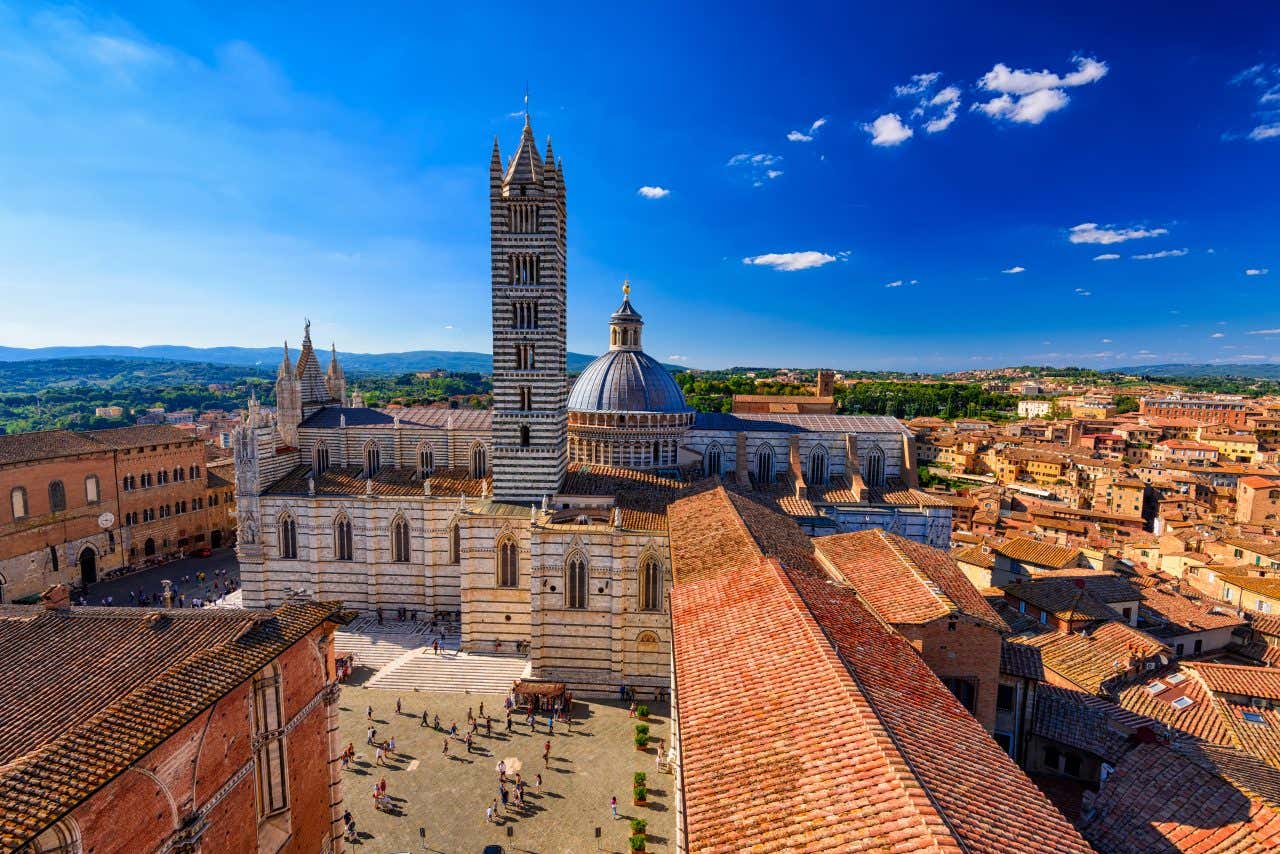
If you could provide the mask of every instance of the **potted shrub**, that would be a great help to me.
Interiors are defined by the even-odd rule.
[[[649,716],[649,709],[647,705],[643,704],[639,704],[636,708],[636,714],[639,719],[643,720],[647,720]]]
[[[649,740],[649,728],[647,724],[636,724],[635,731],[634,742],[638,751],[646,751]]]
[[[630,837],[629,844],[632,854],[645,854],[645,844],[646,840],[645,836],[639,835],[634,835]]]
[[[633,786],[645,785],[647,778],[645,772],[635,772],[633,775]]]
[[[637,818],[630,821],[630,825],[633,836],[646,836],[647,824],[646,820]]]
[[[633,787],[633,805],[638,806],[644,806],[647,802],[647,787],[643,784],[638,784]]]

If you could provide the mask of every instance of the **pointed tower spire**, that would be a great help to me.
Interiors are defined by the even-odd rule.
[[[490,175],[491,193],[496,194],[500,191],[502,183],[503,173],[498,137],[495,133],[489,171]]]
[[[283,357],[277,373],[278,379],[293,379],[295,374],[287,340],[283,344]]]
[[[346,387],[345,376],[341,366],[338,361],[336,350],[336,343],[331,343],[331,357],[325,377],[325,383],[331,399],[335,400],[342,406],[346,396]]]

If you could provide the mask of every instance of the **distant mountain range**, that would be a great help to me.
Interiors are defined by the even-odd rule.
[[[1190,378],[1203,377],[1259,379],[1274,380],[1280,379],[1280,364],[1205,364],[1174,363],[1167,364],[1136,366],[1113,369],[1109,371],[1122,374],[1167,378],[1181,377]]]
[[[110,346],[101,345],[34,348],[0,347],[0,362],[40,360],[90,358],[136,358],[258,367],[274,371],[283,356],[280,348],[252,348],[230,347],[197,348],[173,345],[157,345],[144,347]],[[347,373],[397,374],[438,369],[457,372],[491,373],[492,369],[492,355],[478,352],[429,350],[382,354],[369,354],[338,352],[339,362]],[[596,357],[572,352],[567,354],[567,367],[570,372],[580,372]],[[322,368],[327,366],[328,352],[319,353]],[[295,359],[298,351],[294,347],[291,352]]]

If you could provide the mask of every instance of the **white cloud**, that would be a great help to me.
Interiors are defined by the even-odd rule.
[[[1061,76],[1047,70],[1041,71],[1020,70],[998,63],[978,81],[978,87],[998,95],[988,101],[974,104],[972,109],[981,111],[993,119],[1002,119],[1020,123],[1039,124],[1050,114],[1064,108],[1071,101],[1064,89],[1088,85],[1101,79],[1109,72],[1106,63],[1092,58],[1077,56],[1072,58],[1077,66],[1076,70]]]
[[[913,75],[910,83],[894,87],[896,96],[906,96],[920,94],[932,87],[933,85],[941,76],[941,72],[932,72]]]
[[[1016,266],[1002,270],[1001,272],[1005,274],[1017,274],[1025,272],[1026,268],[1021,266]]]
[[[667,361],[672,362],[682,362],[687,361],[687,356],[676,354],[667,356]]]
[[[885,288],[895,288],[903,286],[904,282],[903,280],[895,280],[895,281],[885,284]]]
[[[889,113],[880,116],[873,122],[863,125],[863,130],[872,136],[872,144],[879,146],[894,146],[914,136],[914,131],[903,123],[899,115],[895,113]]]
[[[1219,332],[1215,332],[1208,337],[1215,339],[1219,339],[1225,337],[1225,333]]]
[[[1092,292],[1088,290],[1081,288],[1077,288],[1073,290],[1077,295],[1086,297],[1091,296]]]
[[[1182,249],[1164,250],[1156,252],[1134,255],[1131,257],[1136,260],[1148,260],[1184,256],[1188,254],[1189,250],[1183,247]]]
[[[1097,223],[1088,222],[1079,224],[1071,228],[1069,239],[1071,243],[1082,244],[1098,244],[1109,245],[1135,239],[1167,235],[1169,230],[1162,228],[1149,229],[1136,227],[1128,228],[1117,228],[1113,226],[1100,227]]]
[[[774,179],[783,173],[779,170],[769,168],[778,165],[782,160],[781,156],[765,153],[740,153],[730,158],[726,166],[745,169],[754,187],[762,187],[766,180]]]
[[[765,167],[773,165],[781,161],[782,157],[765,153],[752,154],[744,153],[734,155],[730,158],[726,165],[731,166],[752,166]]]
[[[1270,272],[1268,268],[1249,268],[1244,271],[1245,276],[1257,276],[1266,275]]]
[[[1096,256],[1092,259],[1095,261],[1106,261],[1119,259],[1121,256],[1115,253],[1105,253]]]
[[[659,199],[667,196],[671,193],[669,189],[658,186],[650,186],[646,185],[639,188],[637,192],[641,196],[647,199]]]
[[[1113,343],[1113,340],[1108,338],[1104,338],[1103,340],[1102,338],[1100,343],[1108,344]]]
[[[1245,334],[1254,335],[1280,335],[1280,328],[1276,328],[1274,329],[1266,329],[1249,331]]]
[[[1260,63],[1242,71],[1230,80],[1231,85],[1251,85],[1257,93],[1257,108],[1252,114],[1259,123],[1243,137],[1253,141],[1259,141],[1280,138],[1280,64],[1272,64]],[[1229,133],[1224,134],[1224,138],[1233,139],[1241,138],[1239,134]]]
[[[813,140],[817,131],[827,123],[827,118],[824,116],[814,121],[807,131],[791,130],[786,136],[787,140],[794,142],[809,142]]]
[[[453,330],[454,326],[451,324],[446,324],[443,329],[449,330]]]
[[[797,271],[820,267],[836,260],[835,256],[816,251],[800,251],[802,252],[770,253],[744,258],[743,263],[748,265],[765,266],[781,271]]]
[[[940,91],[928,101],[928,107],[943,107],[943,113],[929,121],[925,127],[926,132],[935,133],[946,129],[956,120],[960,103],[960,91],[958,87],[948,86]]]

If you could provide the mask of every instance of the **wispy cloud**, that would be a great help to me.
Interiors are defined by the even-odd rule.
[[[1005,274],[1019,274],[1025,272],[1026,268],[1022,266],[1014,266],[1000,271]]]
[[[667,361],[672,362],[683,362],[687,361],[688,357],[683,355],[677,354],[672,354],[667,357]]]
[[[1268,268],[1249,268],[1243,271],[1246,276],[1259,276],[1266,275],[1270,272]]]
[[[895,146],[914,136],[914,131],[904,124],[900,116],[895,113],[888,113],[880,116],[872,122],[864,125],[862,129],[870,135],[872,144],[884,147]]]
[[[885,288],[896,288],[900,287],[904,285],[904,280],[895,280],[884,285]]]
[[[1256,106],[1252,114],[1257,123],[1247,134],[1229,133],[1223,134],[1226,139],[1246,138],[1253,141],[1262,141],[1280,138],[1280,64],[1261,63],[1244,70],[1231,79],[1230,84],[1251,87],[1256,95]]]
[[[820,267],[837,260],[836,256],[816,251],[802,251],[783,253],[770,253],[743,258],[743,264],[768,267],[781,271],[798,271]]]
[[[1219,339],[1225,337],[1225,333],[1220,332],[1216,332],[1208,336],[1212,339]]]
[[[909,96],[923,93],[934,85],[941,76],[940,71],[913,75],[909,83],[896,86],[894,91],[897,96]]]
[[[762,186],[768,180],[775,179],[783,174],[781,170],[772,168],[783,161],[781,156],[767,153],[740,153],[731,157],[726,164],[729,167],[743,170],[751,180],[754,187]]]
[[[1120,228],[1110,225],[1104,227],[1092,222],[1087,222],[1073,226],[1070,230],[1069,241],[1075,244],[1096,244],[1109,245],[1130,240],[1160,236],[1168,234],[1168,230],[1164,228],[1148,228],[1140,227]]]
[[[1116,260],[1121,258],[1120,254],[1112,253],[1106,253],[1095,256],[1092,260],[1096,261],[1103,261]]]
[[[669,195],[671,191],[669,189],[659,186],[651,186],[647,185],[639,188],[637,194],[647,199],[660,199]]]
[[[1280,335],[1280,328],[1273,328],[1269,329],[1253,330],[1245,333],[1249,335]]]
[[[1071,99],[1064,90],[1094,83],[1103,78],[1109,71],[1106,63],[1089,57],[1077,56],[1072,58],[1077,70],[1061,75],[1048,71],[1017,70],[999,62],[977,82],[980,88],[998,95],[990,100],[974,104],[972,108],[996,119],[1028,124],[1040,124],[1048,115],[1065,107]]]
[[[1136,260],[1149,260],[1184,256],[1188,254],[1189,250],[1185,248],[1180,249],[1166,250],[1155,252],[1133,255],[1132,258]]]
[[[1092,292],[1089,290],[1081,288],[1075,288],[1074,293],[1079,296],[1087,297],[1092,295]]]
[[[824,116],[817,119],[811,124],[807,131],[792,130],[786,135],[787,140],[793,142],[811,142],[820,128],[821,128],[827,123],[828,119]]]

